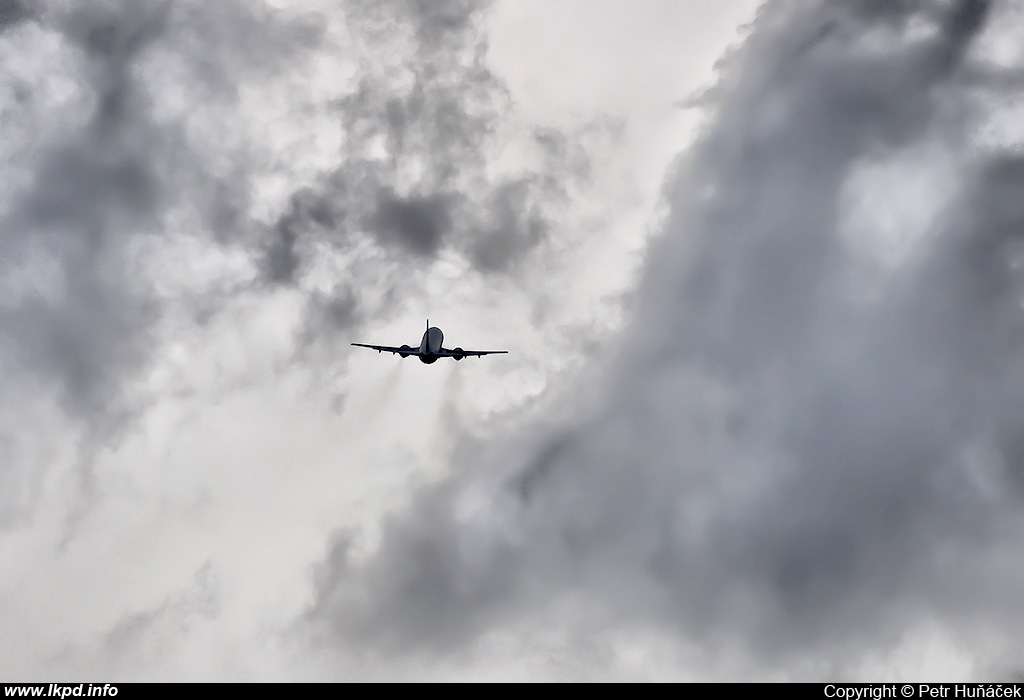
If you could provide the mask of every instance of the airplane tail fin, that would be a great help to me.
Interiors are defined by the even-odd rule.
[[[429,327],[429,319],[427,319],[426,322],[426,328],[429,332],[430,325]]]

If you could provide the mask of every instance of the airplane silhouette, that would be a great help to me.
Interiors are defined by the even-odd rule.
[[[507,351],[487,351],[465,350],[459,347],[452,349],[447,349],[442,346],[444,336],[440,328],[430,326],[428,318],[426,330],[417,348],[413,348],[408,345],[397,347],[356,343],[350,344],[354,346],[371,348],[380,352],[385,351],[400,355],[400,357],[405,358],[411,355],[418,357],[423,364],[430,364],[436,362],[438,358],[449,357],[457,361],[469,356],[477,357],[492,354],[507,354]]]

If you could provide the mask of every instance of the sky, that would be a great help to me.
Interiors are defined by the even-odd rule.
[[[1022,674],[1024,498],[1024,170],[1020,110],[1024,7],[1012,0],[601,0],[393,0],[2,0],[0,13],[0,369],[0,678],[13,681],[376,681],[1005,680]],[[444,329],[447,347],[508,350],[510,354],[426,365],[349,346],[351,342],[417,345],[426,320]]]

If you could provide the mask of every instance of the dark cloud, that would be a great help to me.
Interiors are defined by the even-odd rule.
[[[478,267],[485,270],[500,270],[542,240],[550,224],[532,194],[533,184],[528,178],[504,183],[490,194],[486,207],[486,219],[480,222],[471,248],[472,258]]]
[[[442,513],[434,509],[447,507],[443,500],[423,499],[414,518],[402,524],[395,523],[388,535],[401,545],[386,552],[388,576],[376,579],[371,600],[363,595],[348,596],[355,590],[346,585],[346,579],[357,573],[347,565],[348,547],[345,535],[335,541],[326,563],[320,570],[318,580],[320,594],[306,618],[315,625],[321,643],[330,644],[338,638],[358,639],[374,648],[383,648],[391,652],[407,651],[410,646],[426,645],[442,649],[457,647],[465,633],[483,626],[496,617],[496,610],[507,606],[509,597],[521,583],[517,568],[521,561],[513,547],[488,546],[479,571],[480,577],[464,578],[457,552],[460,546],[473,547],[476,534],[463,532]],[[394,615],[404,621],[400,629],[378,623],[374,599],[379,595],[395,603]],[[420,538],[419,532],[425,523],[428,535]],[[444,538],[436,539],[439,529],[444,530]]]
[[[15,202],[4,219],[6,273],[29,261],[35,250],[44,250],[55,262],[59,277],[57,299],[28,296],[0,313],[4,337],[16,347],[20,361],[46,378],[55,376],[72,412],[98,416],[116,407],[117,380],[126,369],[139,362],[151,310],[146,299],[136,296],[121,256],[126,239],[153,223],[162,198],[163,186],[152,155],[159,144],[147,116],[148,100],[131,75],[128,67],[158,33],[163,17],[153,6],[137,3],[128,9],[94,3],[77,7],[69,16],[55,18],[57,29],[88,52],[83,68],[96,104],[88,120],[73,134],[53,144],[34,163],[33,186]]]
[[[377,192],[376,209],[368,221],[369,226],[384,242],[397,241],[416,254],[431,256],[436,253],[452,226],[451,203],[450,199],[441,195],[400,197],[387,188]]]
[[[288,207],[278,220],[272,230],[263,262],[264,274],[271,283],[282,283],[294,280],[299,270],[301,262],[296,246],[302,234],[310,227],[334,231],[344,218],[344,212],[335,211],[331,204],[311,189],[305,189],[292,194]]]
[[[0,22],[9,25],[32,17],[34,30],[60,48],[62,79],[73,96],[51,104],[42,78],[12,80],[13,99],[4,114],[36,139],[15,179],[30,184],[13,190],[1,217],[0,272],[5,278],[30,277],[29,292],[15,294],[0,309],[7,375],[33,376],[61,395],[67,411],[92,425],[119,425],[129,408],[128,387],[141,376],[168,329],[168,308],[174,317],[208,319],[232,296],[251,292],[263,283],[295,285],[329,253],[344,254],[367,235],[400,265],[432,257],[450,246],[491,270],[529,249],[546,229],[541,203],[555,192],[554,182],[571,171],[549,157],[537,171],[498,179],[485,177],[484,162],[499,144],[498,126],[509,101],[502,84],[485,66],[486,42],[480,26],[486,2],[347,3],[343,9],[359,70],[334,107],[346,142],[335,163],[296,187],[280,206],[252,198],[261,177],[278,176],[238,115],[245,87],[287,76],[326,40],[325,18],[311,11],[279,12],[259,3],[229,2],[217,4],[89,0],[69,5],[0,3]],[[214,250],[243,253],[259,268],[254,286],[209,281],[209,287],[179,298],[160,292],[160,252],[177,244],[185,235]],[[307,324],[354,322],[360,299],[347,292],[327,301],[323,289],[307,294]],[[29,40],[6,32],[0,39],[13,42]],[[482,234],[471,224],[489,223]],[[337,279],[339,290],[352,281]]]
[[[810,655],[825,674],[849,672],[868,652],[886,648],[925,620],[936,620],[963,641],[978,633],[1018,642],[1024,569],[1005,555],[1019,548],[1022,531],[1019,450],[1024,391],[1021,241],[1024,195],[1020,159],[1013,148],[976,148],[969,137],[993,108],[971,96],[971,51],[995,23],[990,2],[767,3],[743,48],[722,64],[719,84],[708,95],[709,125],[666,189],[671,208],[662,238],[653,245],[631,325],[602,410],[574,429],[479,459],[472,470],[425,492],[386,528],[378,555],[358,567],[339,549],[326,560],[310,622],[342,639],[373,637],[430,649],[440,640],[464,639],[564,595],[582,595],[598,609],[672,629],[710,649],[746,649],[777,662]],[[852,222],[850,182],[867,167],[896,164],[929,173],[936,151],[955,159],[958,193],[945,201],[921,200],[935,215],[904,261],[881,264],[858,251],[871,232]]]
[[[0,0],[0,30],[5,29],[20,23],[32,17],[32,12],[25,2],[21,0]]]
[[[542,128],[536,141],[541,157],[511,173],[496,175],[488,172],[487,164],[503,148],[503,116],[512,106],[505,86],[486,66],[487,43],[481,25],[488,2],[440,2],[352,3],[349,26],[354,44],[380,60],[366,64],[353,90],[339,101],[339,118],[347,142],[344,161],[312,186],[318,197],[346,215],[333,218],[330,226],[314,221],[311,213],[292,206],[274,229],[277,235],[268,242],[268,256],[279,262],[267,268],[275,281],[295,281],[291,276],[274,277],[283,271],[296,275],[302,263],[282,254],[295,250],[299,237],[344,249],[357,236],[368,233],[397,257],[410,253],[421,259],[431,259],[443,249],[456,250],[485,271],[504,271],[534,248],[556,220],[555,205],[563,201],[568,185],[584,181],[589,163],[587,148],[568,144],[577,135]]]
[[[39,456],[8,460],[0,470],[5,484],[15,485],[0,498],[0,520],[32,513],[51,472],[69,464],[67,482],[80,485],[81,501],[92,502],[94,456],[133,429],[154,400],[142,383],[165,336],[184,334],[179,324],[216,314],[227,298],[247,290],[212,279],[194,284],[195,293],[179,296],[164,281],[179,274],[163,258],[187,235],[214,253],[222,245],[258,251],[254,241],[259,228],[247,211],[249,183],[258,165],[244,158],[225,174],[214,167],[225,153],[204,141],[203,118],[215,112],[214,129],[235,131],[229,119],[237,85],[213,78],[231,73],[240,83],[260,70],[287,71],[294,43],[276,36],[305,35],[284,19],[272,30],[251,3],[218,3],[219,17],[244,27],[277,40],[263,42],[261,58],[250,62],[247,47],[211,43],[224,51],[192,56],[190,42],[198,25],[209,39],[217,30],[206,17],[194,17],[201,3],[137,2],[130,0],[85,0],[73,3],[0,3],[0,22],[19,29],[0,34],[13,99],[5,101],[3,119],[10,130],[4,175],[8,194],[0,215],[0,347],[0,366],[6,378],[3,407],[25,413],[25,421],[10,419],[0,426],[0,448],[11,454]],[[172,107],[200,94],[207,99],[177,114]],[[55,448],[48,451],[35,443],[52,429]],[[53,396],[58,414],[41,417]],[[82,515],[82,503],[73,506],[72,521]],[[179,86],[168,83],[170,77],[182,78]]]
[[[15,188],[0,221],[4,234],[0,250],[0,273],[6,278],[28,278],[27,291],[11,295],[0,312],[0,332],[14,364],[6,374],[21,376],[24,368],[62,395],[67,411],[93,425],[120,423],[112,417],[127,410],[126,388],[145,367],[163,331],[165,305],[189,304],[191,300],[163,298],[154,288],[161,271],[158,252],[185,234],[209,244],[258,252],[261,227],[249,213],[251,182],[261,166],[250,153],[216,149],[238,131],[228,118],[237,108],[238,84],[257,76],[269,77],[284,72],[319,36],[308,20],[268,15],[268,9],[248,3],[220,3],[205,16],[202,3],[137,2],[114,0],[88,0],[67,6],[9,3],[0,4],[0,20],[35,17],[38,36],[53,38],[66,62],[49,67],[54,76],[25,81],[15,89],[26,94],[7,107],[6,118],[23,124],[37,147],[24,162],[17,178],[29,181],[28,188]],[[268,255],[268,274],[272,280],[292,277],[300,261],[291,245],[299,238],[286,216],[278,227],[279,239]],[[296,196],[297,218],[307,217],[326,226],[325,209]],[[63,80],[67,103],[54,103],[48,80]],[[200,102],[178,112],[178,103],[192,99]],[[28,37],[9,34],[3,40],[24,43]],[[186,231],[168,222],[172,219],[192,224]],[[234,32],[245,33],[248,39],[231,43]],[[181,78],[180,86],[165,81]]]

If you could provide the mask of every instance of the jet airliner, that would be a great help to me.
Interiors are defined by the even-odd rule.
[[[411,355],[418,357],[423,364],[430,364],[436,362],[439,358],[450,357],[457,361],[469,356],[477,357],[492,354],[507,354],[507,351],[486,351],[464,350],[459,347],[452,349],[443,348],[443,334],[440,328],[430,326],[427,319],[427,327],[417,348],[413,348],[408,345],[397,347],[356,343],[352,343],[353,346],[364,347],[374,349],[380,352],[385,351],[400,355],[400,357],[405,358]]]

